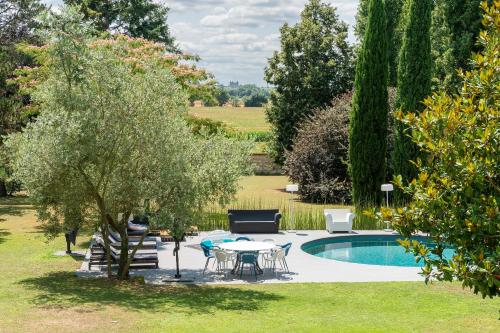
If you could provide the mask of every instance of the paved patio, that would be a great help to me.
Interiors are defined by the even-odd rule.
[[[206,259],[199,245],[202,239],[209,234],[202,232],[199,236],[187,238],[186,242],[182,242],[179,257],[181,269],[182,279],[191,281],[197,284],[230,284],[253,283],[283,283],[306,282],[371,282],[394,281],[423,281],[423,277],[419,275],[420,268],[410,267],[380,266],[350,263],[316,257],[301,250],[301,245],[309,241],[321,238],[342,236],[346,234],[330,234],[325,231],[297,231],[296,233],[282,232],[278,234],[252,234],[251,237],[258,241],[268,238],[274,238],[277,244],[292,242],[292,247],[286,260],[291,273],[285,273],[278,270],[276,275],[270,270],[265,270],[263,275],[259,275],[257,280],[248,274],[240,278],[229,273],[225,276],[216,272],[211,259],[209,267],[205,275],[202,274]],[[159,269],[140,269],[131,271],[131,276],[144,276],[146,283],[157,284],[170,283],[175,273],[175,258],[173,254],[173,243],[161,243],[158,238],[159,252]],[[77,272],[78,276],[84,277],[104,275],[105,268],[92,267],[92,271],[88,271],[88,259],[90,255],[89,250],[81,267]],[[387,235],[388,233],[381,231],[356,231],[352,234],[369,235]]]

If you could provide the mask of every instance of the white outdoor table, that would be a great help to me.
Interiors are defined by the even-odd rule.
[[[221,243],[218,247],[224,250],[228,250],[238,252],[252,252],[267,251],[272,249],[276,247],[276,245],[271,243],[262,242],[256,241],[234,241],[236,242]],[[236,274],[239,266],[239,255],[235,266],[231,272],[232,274]],[[258,264],[258,259],[256,268],[259,274],[263,274],[263,271]]]
[[[236,241],[234,242],[230,242],[219,244],[219,248],[225,250],[229,250],[237,252],[242,252],[247,251],[251,252],[264,251],[273,249],[277,245],[270,243],[255,241]]]

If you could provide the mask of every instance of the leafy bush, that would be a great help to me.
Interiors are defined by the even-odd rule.
[[[348,127],[351,104],[352,94],[347,93],[334,100],[331,107],[320,109],[299,128],[293,147],[293,151],[286,152],[285,170],[291,180],[300,184],[299,192],[303,200],[318,202],[349,202],[351,198],[351,185],[348,175]]]
[[[265,143],[270,141],[272,137],[272,133],[271,132],[261,131],[255,131],[251,132],[243,132],[238,134],[241,139],[248,140],[256,142],[261,142]]]
[[[187,116],[186,119],[188,125],[192,131],[196,135],[213,135],[221,133],[226,136],[230,136],[235,130],[230,129],[227,125],[220,121],[213,120],[204,118],[200,118],[189,116]]]

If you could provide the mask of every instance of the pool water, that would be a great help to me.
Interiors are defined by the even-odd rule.
[[[402,236],[394,235],[361,235],[359,236],[343,236],[321,239],[309,242],[302,245],[302,250],[312,255],[323,258],[347,262],[372,265],[380,265],[410,267],[421,267],[423,262],[417,263],[413,253],[406,253],[405,250],[397,241]],[[451,258],[454,252],[453,249],[444,249],[444,258]],[[431,245],[430,241],[425,237],[415,237],[414,239]]]

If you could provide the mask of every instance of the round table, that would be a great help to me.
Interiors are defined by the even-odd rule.
[[[270,250],[276,247],[276,245],[272,243],[263,242],[255,241],[237,241],[235,242],[230,242],[219,244],[219,248],[232,251],[239,252],[250,251],[248,252],[266,251]]]
[[[230,242],[221,244],[219,246],[220,249],[233,251],[238,252],[251,252],[268,251],[276,247],[276,245],[272,243],[263,242],[255,241],[238,241],[234,242]],[[239,264],[240,266],[239,256],[237,256],[237,260],[234,267],[230,273],[235,274],[238,270]],[[260,267],[257,259],[256,269],[259,274],[263,274],[263,270]]]

